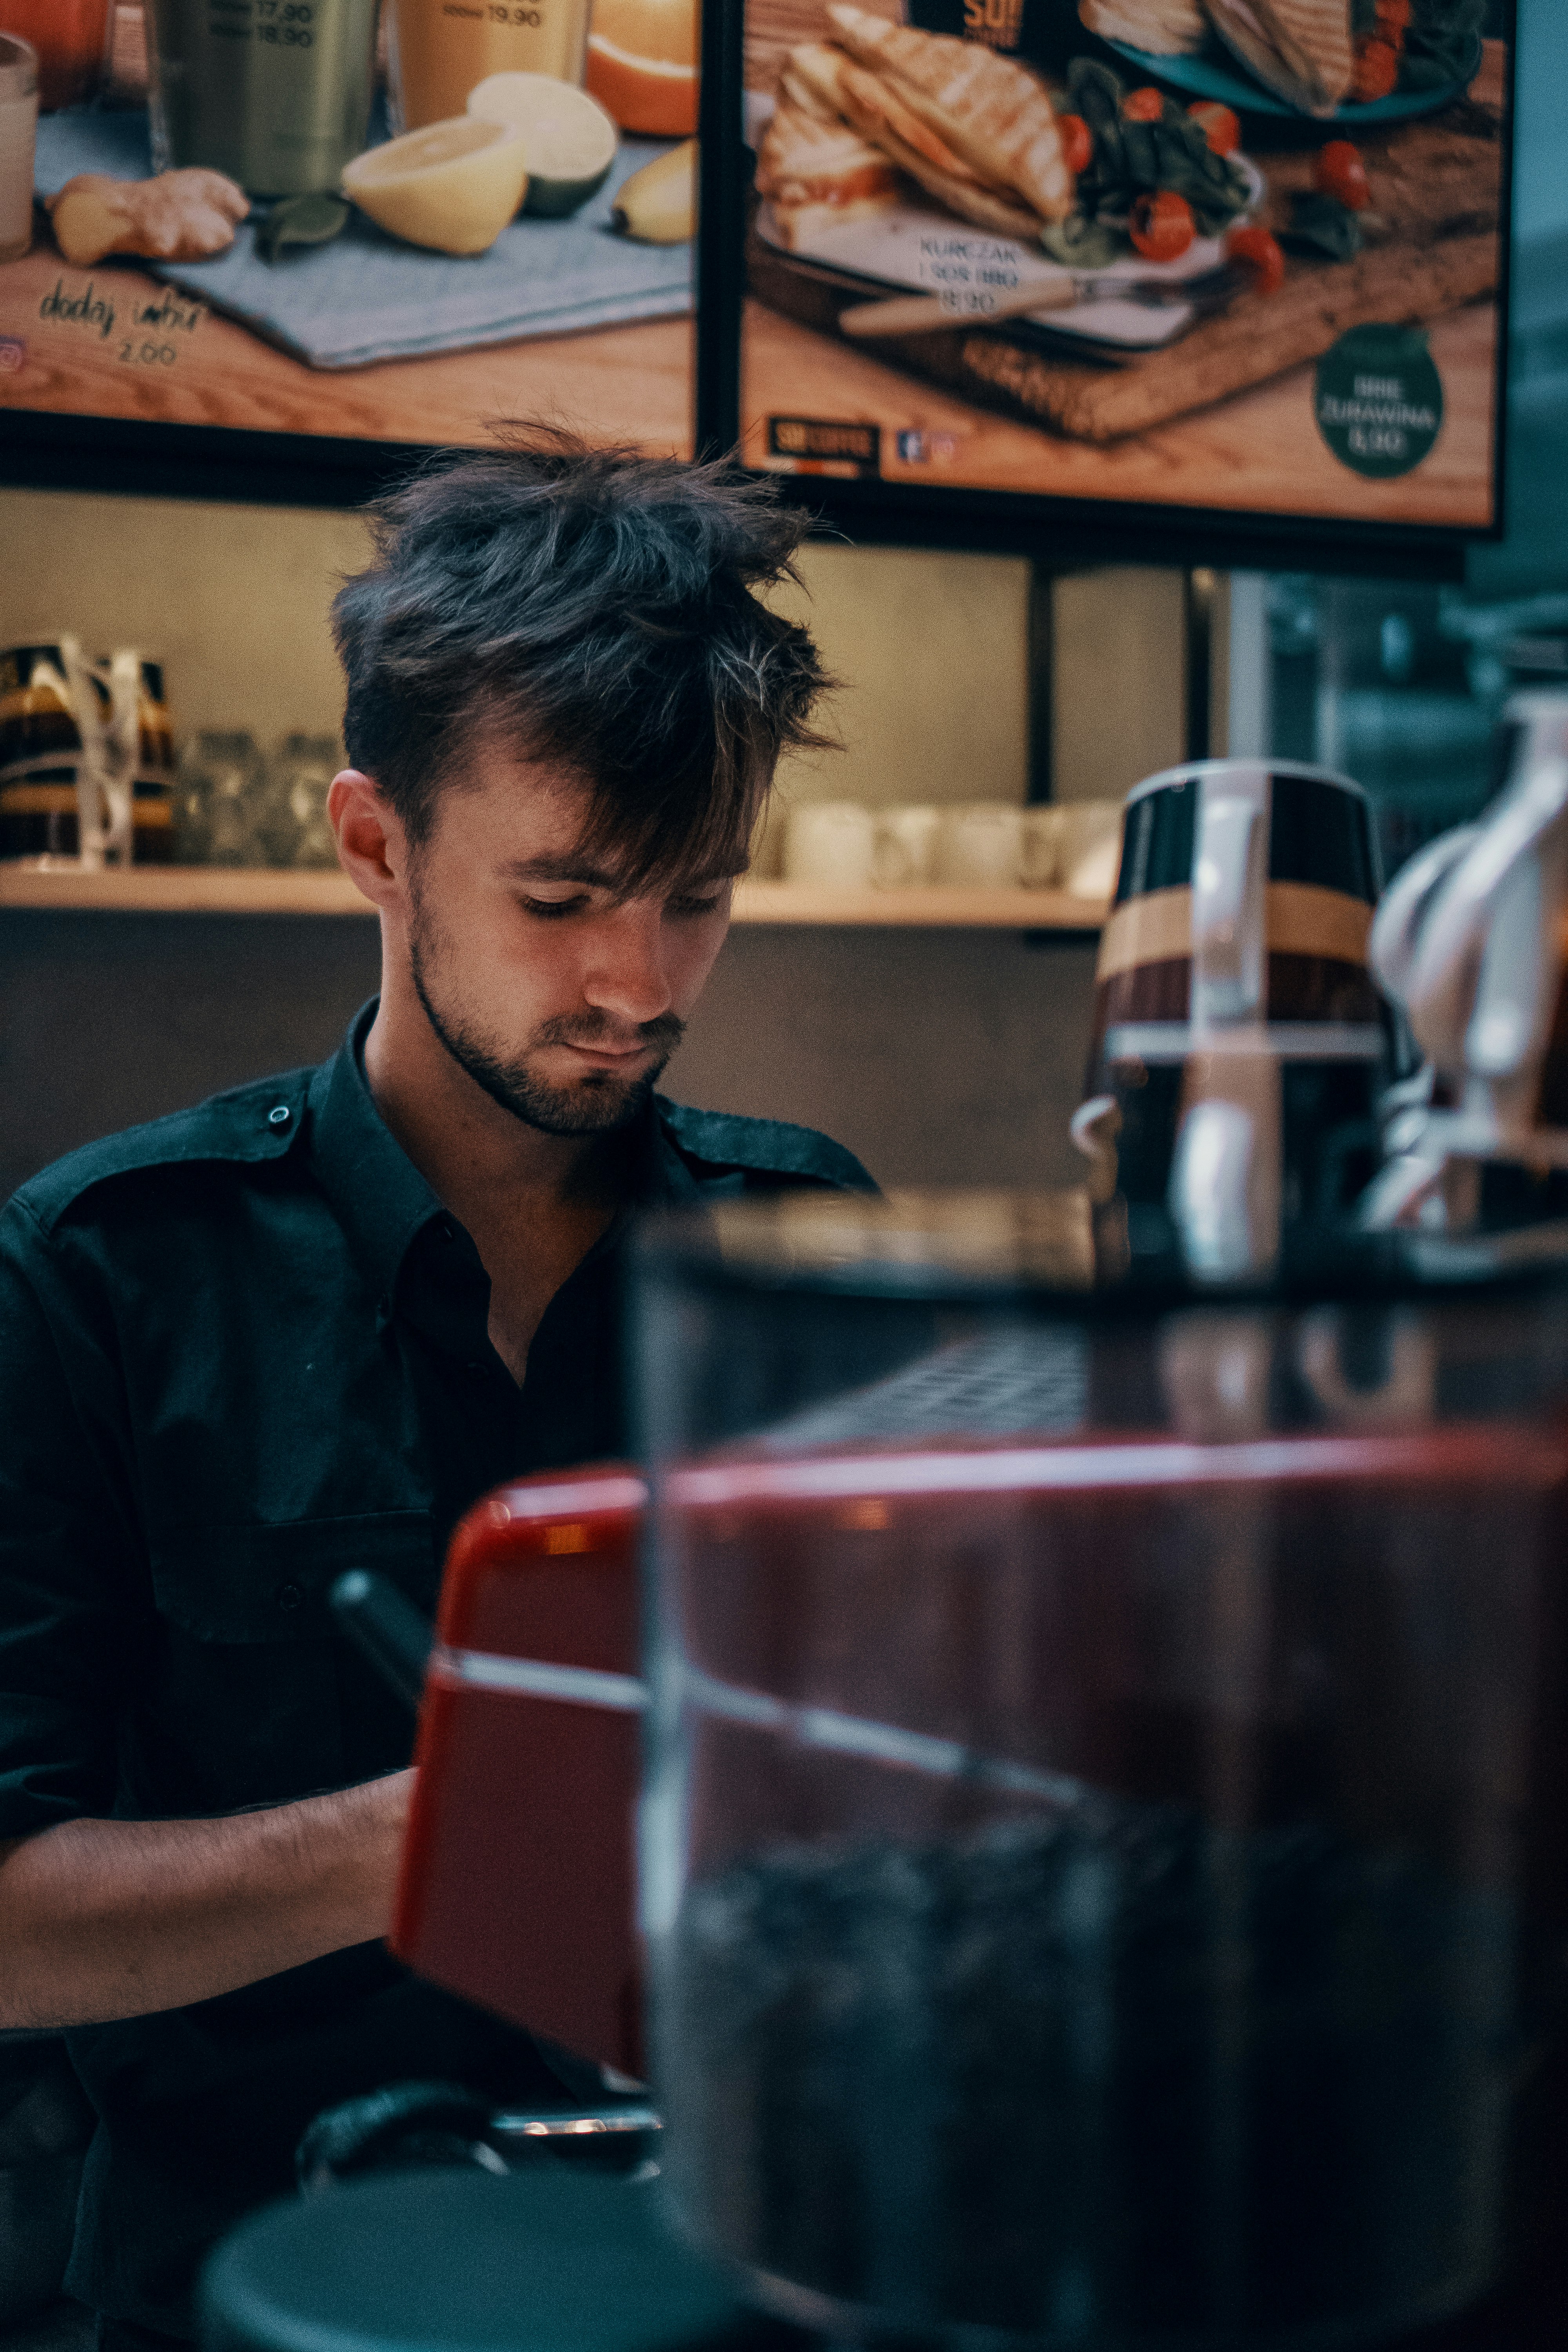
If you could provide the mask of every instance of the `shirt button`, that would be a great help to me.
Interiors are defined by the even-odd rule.
[[[286,1104],[279,1104],[268,1112],[268,1123],[279,1128],[289,1123],[291,1114],[289,1107]]]
[[[300,1586],[293,1582],[286,1582],[279,1588],[276,1597],[278,1606],[285,1612],[291,1612],[299,1609],[302,1603],[303,1594]]]

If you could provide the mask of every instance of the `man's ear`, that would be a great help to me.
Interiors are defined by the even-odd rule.
[[[402,905],[408,866],[408,843],[403,824],[373,779],[355,769],[344,769],[334,777],[327,799],[327,814],[335,832],[340,865],[366,898],[383,908]]]

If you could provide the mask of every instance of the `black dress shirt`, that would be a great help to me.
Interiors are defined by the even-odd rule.
[[[74,1818],[165,1819],[219,1815],[352,1784],[407,1763],[410,1720],[335,1632],[326,1595],[346,1567],[374,1568],[431,1614],[447,1538],[462,1511],[502,1479],[624,1451],[616,1265],[624,1213],[563,1285],[539,1324],[521,1390],[488,1341],[489,1283],[477,1252],[380,1119],[361,1059],[372,1003],[333,1058],[77,1151],[22,1188],[0,1215],[0,1837],[25,1836]],[[70,2052],[98,2113],[68,2288],[99,2311],[174,2334],[189,2332],[189,2283],[201,2251],[249,2205],[290,2188],[292,2149],[310,2116],[331,2103],[405,2076],[455,2079],[509,2100],[563,2096],[561,2080],[529,2038],[415,1979],[372,1943],[184,2009],[71,2032]],[[687,1109],[656,1097],[631,1137],[634,1206],[795,1185],[870,1188],[858,1161],[811,1130]]]

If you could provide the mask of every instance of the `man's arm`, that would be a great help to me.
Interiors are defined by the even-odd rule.
[[[0,1847],[0,2028],[70,2026],[123,2018],[199,2001],[386,1932],[413,1774],[404,1771],[342,1791],[221,1819],[153,1822],[74,1820]]]

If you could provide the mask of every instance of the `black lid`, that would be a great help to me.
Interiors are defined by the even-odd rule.
[[[210,2352],[679,2352],[752,2333],[775,2341],[784,2330],[747,2315],[717,2270],[683,2247],[664,2223],[655,2188],[541,2168],[504,2179],[477,2172],[418,2170],[382,2176],[263,2211],[234,2231],[207,2263],[200,2290],[202,2341]]]

